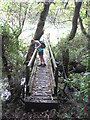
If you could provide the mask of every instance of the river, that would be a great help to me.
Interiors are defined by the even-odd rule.
[[[71,28],[71,24],[70,23],[66,24],[57,25],[51,24],[47,22],[46,21],[44,28],[44,33],[42,37],[40,38],[45,40],[46,38],[47,40],[48,33],[50,36],[50,40],[55,46],[58,42],[58,40],[59,42],[61,37],[65,37],[65,36],[70,33]],[[22,33],[19,38],[21,39],[23,43],[30,44],[30,42],[34,35],[35,31],[37,27],[37,24],[32,24],[26,21],[23,29]]]

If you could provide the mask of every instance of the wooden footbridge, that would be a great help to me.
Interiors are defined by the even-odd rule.
[[[22,98],[25,104],[25,109],[29,111],[33,109],[33,110],[38,111],[43,111],[48,109],[48,110],[56,108],[55,109],[59,108],[58,107],[57,91],[58,83],[58,68],[51,49],[50,42],[48,42],[48,50],[44,51],[44,56],[46,64],[46,66],[44,67],[38,67],[37,65],[39,61],[38,54],[37,56],[37,52],[35,49],[34,52],[30,60],[26,66],[26,81],[24,85],[23,84],[22,94]]]

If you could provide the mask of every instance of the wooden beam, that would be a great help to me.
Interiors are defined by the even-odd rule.
[[[36,57],[37,51],[36,49],[35,49],[33,54],[28,64],[27,66],[26,64],[26,95],[28,95],[29,91],[29,86],[28,85],[30,78],[31,73],[34,63]]]
[[[37,50],[35,49],[33,54],[27,66],[30,67],[31,67],[32,64],[34,59],[37,52]]]
[[[58,83],[58,68],[54,57],[53,53],[51,49],[50,42],[48,40],[49,53],[51,58],[51,62],[52,66],[51,67],[51,76],[53,80],[54,78],[53,82],[54,81],[52,84],[54,83],[55,84],[51,86],[54,87],[54,95],[57,95]]]
[[[50,43],[48,41],[48,45],[51,58],[53,63],[54,69],[58,68],[57,67],[57,65],[54,57],[51,49]]]

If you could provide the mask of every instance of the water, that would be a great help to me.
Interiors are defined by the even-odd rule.
[[[10,91],[7,90],[7,88],[9,85],[9,84],[6,80],[5,82],[1,83],[3,82],[0,82],[0,88],[1,100],[4,101],[8,100],[11,95]],[[25,78],[21,78],[21,84],[22,86],[25,82]],[[2,81],[3,81],[3,80],[2,79]]]
[[[61,37],[65,37],[68,33],[70,33],[71,28],[71,24],[70,23],[66,24],[62,24],[54,26],[56,25],[52,24],[51,24],[47,22],[46,21],[44,29],[44,33],[42,37],[40,38],[43,39],[47,39],[48,34],[50,34],[50,41],[54,44],[56,45],[58,42],[58,40],[59,42]],[[36,27],[37,29],[37,24],[32,24],[26,21],[23,29],[22,33],[19,38],[23,41],[21,42],[28,44],[26,45],[30,45],[30,42],[33,37],[35,33]]]
[[[24,85],[26,78],[21,78],[21,85]]]
[[[2,101],[4,101],[8,100],[9,96],[11,96],[11,93],[6,89],[2,89],[1,98]]]
[[[0,92],[1,96],[0,96],[2,101],[6,101],[9,97],[11,94],[7,89],[8,85],[9,85],[7,81],[3,82],[0,82]],[[0,81],[4,81],[6,78],[3,80]]]

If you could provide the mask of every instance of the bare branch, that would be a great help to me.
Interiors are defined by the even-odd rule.
[[[23,28],[26,17],[28,6],[26,3],[25,13],[24,14],[24,18],[22,22],[22,28]]]
[[[55,16],[55,17],[53,21],[54,25],[55,24],[56,18],[58,14],[59,10],[57,10]]]
[[[90,36],[86,31],[83,25],[83,24],[82,20],[79,13],[79,21],[82,33],[87,37],[90,38]],[[74,0],[74,4],[76,5],[76,0]],[[88,1],[87,4],[88,6]]]
[[[21,28],[21,7],[22,3],[20,3],[20,7],[19,16],[19,25]]]
[[[22,31],[25,21],[27,13],[28,5],[26,2],[26,6],[24,16],[22,23],[20,23],[20,26],[21,28],[17,36],[18,38],[19,36],[22,32]]]
[[[67,0],[67,1],[64,6],[66,8],[68,4],[69,0]]]
[[[90,36],[86,31],[83,25],[82,20],[79,14],[79,21],[82,33],[87,37],[90,38]]]

